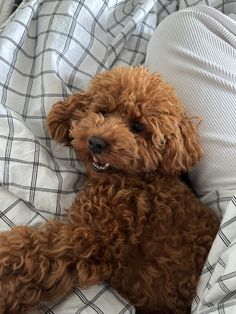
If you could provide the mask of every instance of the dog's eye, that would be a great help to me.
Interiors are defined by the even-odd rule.
[[[140,122],[136,121],[134,121],[131,125],[132,131],[136,133],[141,133],[143,130],[144,129],[142,124]]]

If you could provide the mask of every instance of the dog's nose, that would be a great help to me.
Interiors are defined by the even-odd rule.
[[[106,148],[107,147],[107,143],[101,138],[99,137],[93,136],[88,139],[88,141],[89,147],[92,152],[98,154],[102,153]]]

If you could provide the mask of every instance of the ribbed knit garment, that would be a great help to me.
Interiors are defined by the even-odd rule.
[[[190,174],[191,181],[197,193],[202,196],[212,191],[219,190],[236,189],[236,21],[223,14],[215,9],[205,6],[199,6],[180,11],[169,16],[159,25],[149,43],[147,52],[146,65],[150,70],[160,72],[164,79],[171,83],[176,89],[177,93],[182,100],[190,117],[198,116],[203,118],[199,128],[204,154],[202,159]]]

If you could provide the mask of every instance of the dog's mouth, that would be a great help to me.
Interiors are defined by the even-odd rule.
[[[103,172],[101,171],[106,171],[109,167],[110,169],[110,164],[108,163],[104,163],[100,161],[94,156],[93,157],[93,161],[92,165],[94,170],[96,171]]]

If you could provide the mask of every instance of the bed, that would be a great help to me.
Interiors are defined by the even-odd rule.
[[[61,219],[65,217],[64,209],[70,206],[76,192],[83,187],[84,175],[83,165],[77,160],[71,150],[51,141],[45,127],[45,118],[53,103],[85,88],[92,77],[97,73],[118,65],[126,66],[144,63],[147,44],[156,27],[165,17],[179,9],[205,2],[199,1],[134,0],[130,1],[114,0],[105,1],[99,0],[66,0],[62,1],[50,0],[25,0],[18,6],[20,1],[0,1],[0,183],[0,230],[4,231],[18,224],[36,225],[52,218]],[[212,207],[222,218],[222,224],[203,271],[192,307],[192,313],[236,313],[236,259],[235,244],[236,234],[236,197],[229,193],[221,193],[217,191],[203,197],[202,201]],[[57,314],[94,313],[116,314],[121,313],[135,313],[134,307],[118,295],[119,294],[104,283],[85,290],[75,289],[67,298],[52,304],[42,304],[40,310],[33,313],[53,313]],[[227,13],[236,13],[233,2],[224,3],[220,0],[206,1],[207,4]]]

